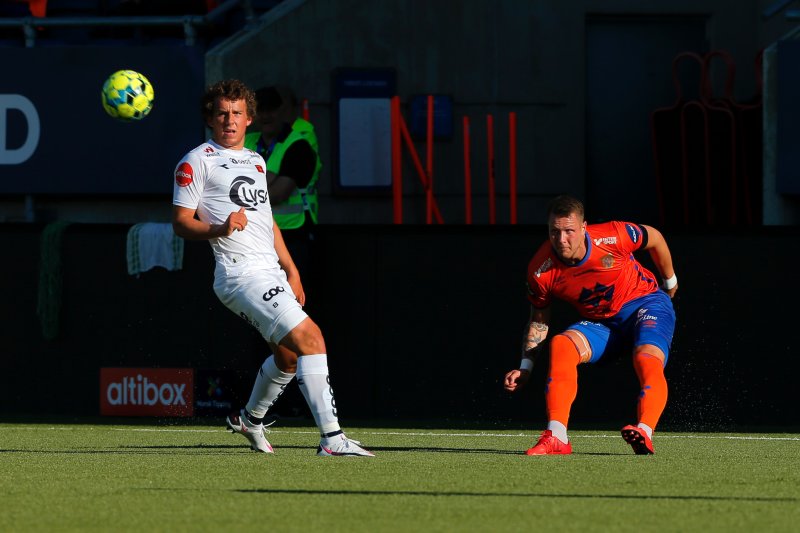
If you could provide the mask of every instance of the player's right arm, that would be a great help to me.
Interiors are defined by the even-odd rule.
[[[201,201],[208,171],[207,166],[198,154],[199,149],[206,145],[202,145],[188,154],[176,165],[173,192],[172,226],[176,235],[188,240],[207,240],[231,235],[235,231],[243,231],[247,224],[247,218],[244,207],[230,213],[223,224],[214,224],[200,220],[197,214],[197,207]]]
[[[231,235],[235,231],[243,231],[247,224],[247,218],[245,212],[245,208],[241,207],[237,212],[232,212],[223,224],[212,224],[201,221],[195,215],[197,210],[194,209],[173,205],[172,220],[173,229],[176,235],[188,240],[207,240],[219,237],[223,237]]]
[[[522,350],[522,357],[519,369],[512,370],[507,373],[504,380],[504,387],[507,391],[512,392],[526,385],[530,378],[531,372],[535,358],[540,351],[548,333],[550,318],[550,307],[538,308],[531,306],[531,311],[529,320],[523,337]]]

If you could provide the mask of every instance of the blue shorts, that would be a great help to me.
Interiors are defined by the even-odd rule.
[[[676,318],[670,297],[662,289],[629,302],[613,317],[599,321],[580,321],[566,328],[579,331],[585,336],[591,346],[592,356],[588,362],[595,363],[609,350],[631,349],[644,344],[651,344],[660,348],[665,356],[664,364],[666,365],[674,332]]]

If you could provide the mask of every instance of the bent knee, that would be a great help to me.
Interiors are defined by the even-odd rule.
[[[662,367],[666,365],[666,355],[662,349],[655,345],[649,344],[643,344],[635,347],[634,352],[634,358],[639,356],[650,357],[654,358],[658,360],[662,363]]]
[[[308,355],[313,354],[326,353],[326,349],[324,339],[321,331],[317,324],[313,322],[310,318],[307,318],[292,330],[281,342],[291,349],[299,355]]]
[[[568,360],[574,362],[576,365],[583,361],[580,353],[573,339],[565,332],[554,336],[550,343],[550,351],[552,359],[561,359],[566,361]]]
[[[587,338],[580,331],[571,329],[555,336],[551,342],[551,351],[556,350],[565,353],[574,354],[578,357],[579,363],[584,363],[590,361],[592,354],[592,350]]]

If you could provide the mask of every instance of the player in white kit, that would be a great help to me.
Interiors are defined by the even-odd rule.
[[[326,347],[320,329],[302,309],[305,299],[299,273],[285,245],[278,226],[274,223],[270,205],[264,159],[256,152],[244,148],[244,137],[255,111],[254,93],[239,80],[224,80],[209,87],[203,97],[203,113],[206,124],[212,131],[212,139],[188,152],[176,167],[173,194],[173,227],[176,234],[186,239],[209,241],[216,261],[214,291],[226,306],[258,330],[273,350],[260,369],[250,398],[244,409],[227,417],[227,424],[232,431],[244,435],[254,450],[273,454],[273,448],[264,436],[263,420],[268,410],[295,376],[321,433],[318,456],[374,456],[356,441],[347,438],[339,426],[332,388],[329,382]]]

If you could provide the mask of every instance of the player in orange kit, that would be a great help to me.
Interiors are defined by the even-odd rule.
[[[549,304],[554,297],[572,304],[585,319],[573,324],[550,340],[550,365],[546,391],[548,425],[536,445],[526,451],[527,455],[571,454],[572,448],[566,433],[571,406],[577,394],[577,365],[597,362],[605,352],[627,343],[633,345],[633,364],[641,386],[638,407],[638,424],[622,427],[622,435],[636,454],[653,454],[652,434],[666,404],[667,386],[664,371],[675,326],[675,315],[671,300],[678,287],[669,249],[661,232],[649,226],[620,221],[587,226],[582,202],[568,196],[558,196],[548,206],[549,241],[542,245],[529,263],[527,277],[531,314],[523,345],[523,355],[520,368],[506,373],[504,388],[512,393],[528,382],[535,355],[547,336],[550,316]],[[660,288],[655,276],[634,258],[633,252],[647,249],[664,281]]]

